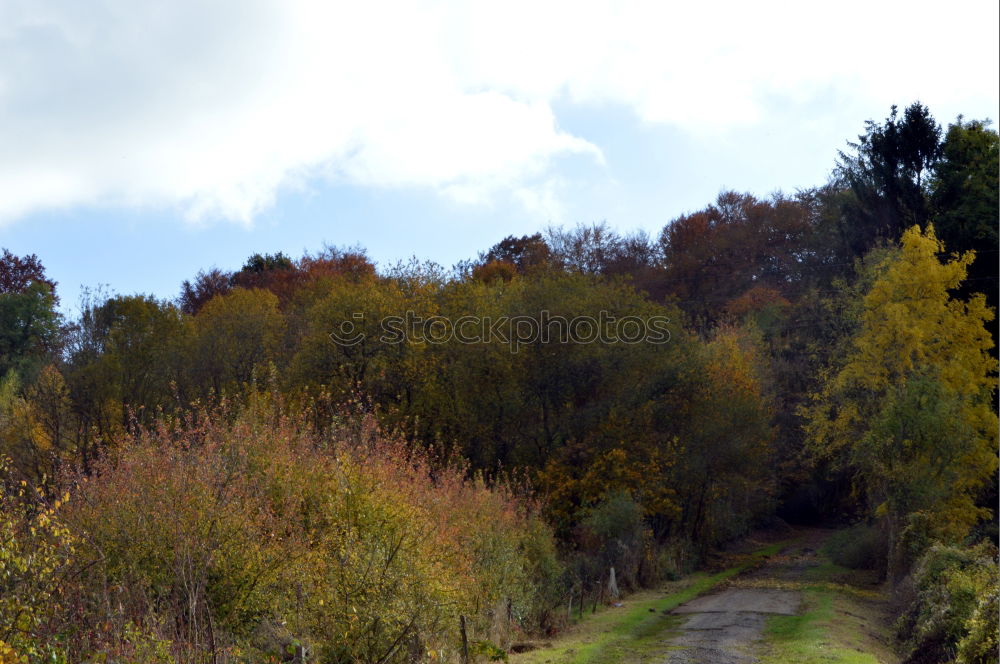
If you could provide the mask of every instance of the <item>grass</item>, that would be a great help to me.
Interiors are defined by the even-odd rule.
[[[807,611],[797,616],[770,616],[765,632],[764,654],[761,664],[881,664],[898,661],[892,652],[871,631],[871,617],[866,617],[864,609],[857,606],[853,598],[829,587],[818,586],[805,589],[803,593]]]
[[[739,564],[715,573],[697,573],[670,585],[666,591],[643,591],[628,597],[620,608],[606,607],[591,616],[587,616],[552,646],[513,656],[510,660],[516,664],[603,664],[615,662],[642,662],[650,660],[664,651],[664,635],[677,627],[682,617],[666,613],[731,579],[767,557],[773,556],[789,543],[779,542],[760,549],[750,554]]]
[[[765,631],[760,662],[764,664],[887,664],[898,662],[898,657],[888,644],[888,639],[879,633],[884,620],[880,612],[882,601],[881,594],[868,583],[862,586],[852,585],[851,580],[870,581],[870,576],[836,564],[822,551],[820,564],[804,570],[802,582],[785,582],[785,586],[800,589],[806,609],[802,614],[791,616],[770,616]]]

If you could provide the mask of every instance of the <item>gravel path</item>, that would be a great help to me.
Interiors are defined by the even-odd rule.
[[[794,615],[799,611],[802,601],[801,593],[796,590],[745,587],[728,589],[699,597],[676,608],[671,613],[685,616],[686,620],[679,627],[680,633],[668,642],[670,649],[664,664],[751,664],[756,661],[751,652],[753,645],[761,639],[768,615]],[[745,577],[755,579],[787,579],[801,576],[802,570],[810,565],[808,548],[803,555],[788,557],[779,555]]]

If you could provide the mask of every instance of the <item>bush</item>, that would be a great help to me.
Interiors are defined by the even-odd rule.
[[[990,646],[997,643],[996,596],[998,586],[997,551],[993,543],[985,542],[973,547],[960,547],[938,544],[931,546],[914,567],[911,580],[916,597],[898,624],[900,635],[912,650],[911,661],[951,661],[961,649],[968,662],[979,662],[983,652],[992,652],[987,661],[995,661],[995,649]]]
[[[674,581],[693,570],[698,557],[697,548],[689,540],[678,538],[672,538],[654,549],[655,553],[655,566],[653,570],[653,574],[644,585],[652,585],[662,580]]]
[[[467,617],[470,640],[490,642],[503,649],[517,630],[544,622],[554,580],[561,573],[552,536],[521,487],[470,477],[463,463],[435,458],[379,431],[370,419],[322,436],[304,423],[264,408],[259,412],[213,412],[162,425],[118,442],[115,452],[95,464],[93,476],[75,475],[65,482],[77,494],[66,513],[67,524],[79,537],[77,568],[81,580],[69,605],[77,611],[63,616],[73,653],[95,657],[102,653],[127,661],[137,653],[158,662],[166,652],[179,662],[204,661],[206,654],[221,662],[280,661],[297,646],[304,646],[321,662],[398,662],[431,652],[438,658],[457,651],[460,614]]]
[[[59,510],[63,501],[59,499],[49,506],[41,491],[32,491],[24,481],[14,481],[10,472],[11,460],[0,456],[0,662],[24,662],[44,658],[57,662],[64,652],[60,644],[50,639],[52,616],[64,598],[66,573],[73,558],[74,539],[61,521]]]
[[[849,569],[878,570],[884,569],[888,553],[885,539],[876,527],[863,524],[857,524],[848,529],[838,532],[829,538],[825,548],[832,561],[836,564]]]
[[[595,575],[599,577],[610,569],[614,566],[619,584],[626,588],[639,588],[639,572],[651,535],[645,523],[642,506],[627,493],[618,492],[609,496],[588,511],[581,522],[580,528],[585,550],[596,556],[597,569]]]
[[[997,617],[1000,612],[1000,603],[998,599],[1000,595],[1000,588],[993,586],[978,603],[971,617],[966,623],[967,633],[959,642],[956,660],[957,664],[991,664],[997,661],[998,649],[1000,649],[1000,639],[998,639],[998,630]]]

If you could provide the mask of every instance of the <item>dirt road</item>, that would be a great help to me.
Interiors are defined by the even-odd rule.
[[[801,528],[747,538],[709,561],[709,570],[669,584],[658,590],[649,589],[623,599],[621,603],[594,613],[553,641],[511,657],[512,664],[794,664],[810,663],[893,664],[900,660],[892,650],[887,603],[873,572],[846,569],[833,563],[826,545],[836,531]]]
[[[686,620],[680,626],[681,633],[669,641],[671,650],[666,661],[671,664],[745,664],[755,661],[750,652],[755,642],[761,639],[767,615],[795,615],[801,604],[801,594],[797,591],[750,588],[746,589],[730,589],[698,598],[675,609],[672,613],[686,615]]]
[[[782,581],[800,578],[806,569],[819,565],[813,545],[820,543],[807,541],[769,558],[761,567],[741,577],[729,588],[696,598],[674,609],[672,613],[686,618],[679,626],[680,632],[668,641],[667,664],[750,664],[757,661],[754,655],[755,646],[762,638],[768,615],[795,615],[800,611],[803,601],[802,592],[795,590],[768,588],[767,585],[779,585]],[[816,539],[822,535],[809,533],[805,539]]]

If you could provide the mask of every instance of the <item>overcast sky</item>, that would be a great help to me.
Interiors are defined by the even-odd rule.
[[[304,0],[90,0],[0,0],[0,244],[17,253],[37,253],[59,285],[65,307],[74,305],[81,285],[175,297],[180,281],[207,267],[237,269],[252,252],[319,250],[323,244],[363,245],[381,265],[413,255],[451,265],[506,237],[548,226],[605,220],[615,228],[656,232],[676,215],[705,206],[725,187],[765,195],[823,183],[845,143],[863,131],[865,119],[883,120],[892,105],[921,100],[944,125],[957,116],[997,119],[1000,49],[998,2],[585,2],[311,2]]]

